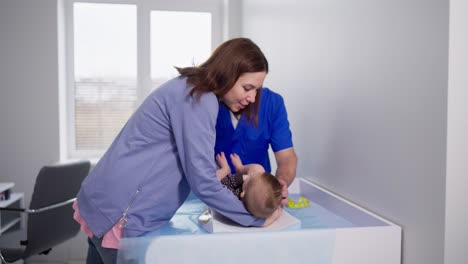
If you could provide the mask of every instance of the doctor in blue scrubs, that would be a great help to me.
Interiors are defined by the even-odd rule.
[[[228,158],[231,153],[237,153],[244,164],[256,163],[262,165],[266,171],[271,173],[271,167],[268,152],[270,145],[274,153],[277,165],[277,170],[275,174],[278,179],[284,181],[289,186],[294,179],[296,174],[297,158],[293,147],[292,136],[283,97],[267,88],[262,88],[261,93],[257,124],[248,121],[242,114],[242,112],[233,113],[222,103],[220,103],[216,127],[216,138],[215,153],[224,152]],[[231,171],[235,171],[231,161],[228,159]]]

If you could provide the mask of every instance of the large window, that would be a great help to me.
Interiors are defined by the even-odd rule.
[[[151,11],[151,71],[152,87],[156,87],[177,73],[172,65],[187,65],[198,64],[206,60],[211,53],[211,13],[205,12],[188,12],[166,11]]]
[[[67,158],[99,158],[109,146],[125,123],[144,98],[162,83],[177,75],[174,66],[182,67],[196,65],[207,59],[213,48],[221,42],[222,14],[222,0],[191,0],[163,1],[159,0],[119,1],[106,0],[98,1],[84,1],[68,0],[66,6],[67,94],[67,129]]]

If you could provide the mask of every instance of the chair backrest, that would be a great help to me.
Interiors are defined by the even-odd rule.
[[[49,206],[75,198],[81,186],[81,183],[88,174],[90,169],[90,161],[80,161],[71,163],[43,167],[38,174],[31,199],[30,209],[36,209]],[[80,226],[73,218],[74,211],[71,203],[63,206],[48,210],[36,213],[29,213],[27,223],[27,244],[23,258],[38,254],[63,242],[75,236],[80,231]]]

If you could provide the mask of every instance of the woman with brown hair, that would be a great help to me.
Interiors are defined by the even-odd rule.
[[[216,176],[216,169],[214,149],[216,134],[215,126],[220,102],[234,112],[243,111],[251,122],[256,123],[258,107],[258,100],[268,69],[268,62],[259,47],[249,39],[237,38],[225,42],[218,47],[207,61],[198,66],[177,69],[181,76],[166,82],[149,95],[128,121],[99,162],[82,184],[75,207],[75,217],[89,236],[89,246],[87,263],[115,263],[120,238],[140,236],[156,229],[168,222],[185,200],[191,191],[203,202],[225,216],[244,226],[263,226],[269,224],[279,217],[281,210],[266,219],[256,217],[250,214],[239,200],[228,190],[222,187]]]

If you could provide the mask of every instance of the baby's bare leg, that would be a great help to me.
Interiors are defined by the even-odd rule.
[[[245,169],[244,171],[244,166],[240,158],[237,154],[233,153],[230,156],[231,160],[233,165],[236,170],[237,173],[246,173]]]
[[[230,155],[231,160],[235,168],[237,173],[247,174],[252,175],[260,174],[266,171],[264,169],[260,164],[250,164],[244,165],[241,160],[239,156],[234,153]]]
[[[219,180],[223,179],[225,177],[229,174],[231,174],[230,166],[229,165],[225,156],[224,152],[222,152],[216,155],[216,160],[220,168],[221,169],[218,169],[216,173]]]

